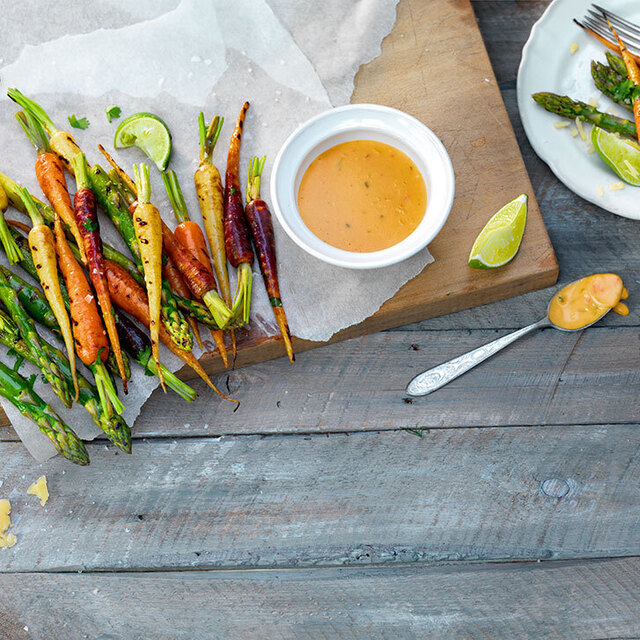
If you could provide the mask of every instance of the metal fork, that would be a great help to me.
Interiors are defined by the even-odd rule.
[[[586,30],[592,31],[612,44],[613,47],[617,48],[617,44],[606,21],[605,16],[611,23],[631,53],[636,55],[640,55],[640,26],[594,3],[592,7],[584,17],[582,22],[574,19],[575,24]]]

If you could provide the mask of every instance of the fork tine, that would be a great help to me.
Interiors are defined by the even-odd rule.
[[[631,52],[637,55],[640,54],[640,27],[631,22],[612,13],[606,9],[594,3],[592,5],[593,9],[589,9],[583,20],[584,24],[583,26],[593,31],[613,44],[617,46],[606,19],[608,18]]]
[[[584,18],[585,25],[589,28],[598,33],[612,42],[614,42],[613,34],[611,32],[606,22],[598,21],[588,16]],[[626,33],[621,28],[616,28],[616,30],[627,46],[636,49],[640,49],[640,37]]]
[[[601,15],[606,14],[614,26],[617,24],[625,27],[630,30],[631,33],[634,33],[638,36],[640,36],[640,26],[632,22],[627,19],[622,17],[617,14],[594,3],[593,2],[592,6],[599,11]]]

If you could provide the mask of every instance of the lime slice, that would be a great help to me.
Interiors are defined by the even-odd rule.
[[[592,128],[592,143],[598,154],[611,169],[624,181],[634,186],[640,186],[640,150],[629,141],[623,139],[596,126]]]
[[[511,261],[517,253],[523,237],[526,222],[528,198],[527,194],[522,194],[503,207],[489,220],[474,242],[468,261],[470,267],[478,269],[487,269],[500,267]]]
[[[115,133],[114,144],[115,149],[137,146],[156,164],[160,171],[164,171],[168,164],[171,152],[171,135],[165,123],[156,115],[144,112],[131,115],[121,122]]]

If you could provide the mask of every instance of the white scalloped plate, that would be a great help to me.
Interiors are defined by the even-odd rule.
[[[620,191],[610,191],[609,186],[620,179],[600,159],[596,153],[588,154],[581,137],[571,137],[571,128],[555,129],[554,123],[565,119],[546,111],[531,99],[531,94],[540,91],[550,91],[584,101],[594,98],[598,100],[601,110],[613,109],[616,114],[631,119],[632,114],[603,96],[594,85],[590,73],[590,64],[593,59],[605,61],[605,47],[584,32],[572,21],[574,17],[580,19],[586,12],[591,3],[584,0],[554,0],[534,26],[523,51],[517,82],[517,95],[520,114],[529,141],[536,152],[567,187],[585,199],[615,214],[632,219],[640,219],[640,188],[627,185]],[[606,8],[640,24],[640,2],[636,0],[601,0]],[[570,47],[575,41],[579,46],[577,52],[571,56]],[[603,187],[604,195],[599,195],[598,186]],[[590,135],[590,126],[584,128]]]

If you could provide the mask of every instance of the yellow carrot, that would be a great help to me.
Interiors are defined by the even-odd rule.
[[[20,196],[33,225],[28,236],[29,245],[38,276],[46,297],[59,325],[65,345],[67,351],[75,393],[75,400],[78,400],[79,390],[77,378],[74,340],[70,322],[65,305],[60,286],[57,265],[55,240],[53,232],[46,224],[27,190],[19,187]]]
[[[162,285],[162,248],[163,244],[162,223],[159,213],[155,206],[150,203],[150,189],[148,165],[142,162],[139,166],[133,165],[138,200],[138,204],[133,214],[134,227],[139,246],[149,303],[150,321],[150,336],[152,348],[152,355],[158,367],[160,381],[165,391],[164,379],[159,359],[159,331]]]

